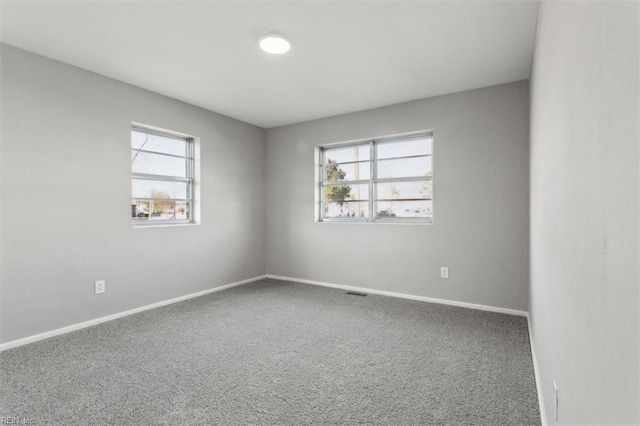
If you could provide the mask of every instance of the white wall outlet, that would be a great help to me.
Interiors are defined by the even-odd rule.
[[[558,389],[555,379],[551,382],[553,383],[554,395],[554,409],[555,419],[555,423],[558,423],[558,407],[559,403],[558,396]]]
[[[449,268],[447,267],[441,267],[441,278],[449,278]]]
[[[99,280],[95,281],[95,294],[101,294],[105,293],[106,289],[106,281],[104,280]]]

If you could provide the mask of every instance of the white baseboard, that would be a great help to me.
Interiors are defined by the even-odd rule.
[[[179,302],[201,296],[249,283],[268,277],[265,275],[248,279],[190,294],[159,302],[122,312],[79,323],[53,330],[23,338],[11,341],[0,345],[0,351],[2,351],[45,339],[85,328],[148,310]]]
[[[456,301],[445,299],[440,299],[401,293],[378,290],[339,284],[329,283],[317,281],[267,274],[267,278],[294,282],[321,286],[326,287],[337,288],[350,291],[354,291],[393,297],[427,302],[454,306],[493,312],[527,317],[528,313],[524,311],[463,302]]]
[[[532,332],[530,315],[528,313],[527,318],[527,323],[529,335],[529,339],[532,359],[534,371],[534,375],[536,384],[537,395],[539,403],[539,407],[542,426],[547,426],[547,422],[546,413],[542,391],[542,384],[540,375]]]

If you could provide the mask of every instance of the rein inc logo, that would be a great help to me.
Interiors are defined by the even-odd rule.
[[[0,417],[0,425],[35,425],[36,423],[33,419],[25,417]]]

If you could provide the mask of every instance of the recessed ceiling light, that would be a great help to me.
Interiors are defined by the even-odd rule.
[[[290,43],[282,37],[276,36],[269,36],[264,38],[260,42],[260,47],[266,52],[273,54],[282,54],[287,52],[290,48]]]

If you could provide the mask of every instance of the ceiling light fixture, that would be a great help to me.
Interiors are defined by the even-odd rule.
[[[278,36],[267,36],[260,41],[260,47],[266,52],[273,54],[282,54],[287,52],[290,48],[290,43],[282,37]]]

